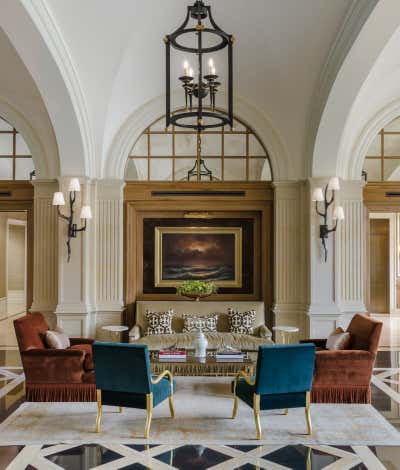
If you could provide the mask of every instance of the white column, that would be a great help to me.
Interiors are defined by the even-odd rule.
[[[91,336],[92,330],[90,317],[94,307],[91,302],[92,295],[90,279],[93,273],[90,267],[92,259],[91,252],[94,243],[93,228],[94,219],[87,221],[87,230],[78,233],[76,238],[71,239],[71,258],[69,263],[67,259],[67,248],[66,244],[68,231],[67,230],[68,225],[65,220],[59,218],[59,253],[58,257],[59,265],[58,302],[56,311],[58,323],[70,336]],[[92,205],[93,191],[91,182],[85,178],[80,178],[81,191],[76,193],[76,201],[74,205],[74,222],[80,228],[84,223],[79,217],[83,203]],[[60,181],[60,191],[64,192],[66,204],[59,209],[66,215],[70,214],[68,185],[71,178],[63,177]]]
[[[306,337],[308,332],[307,316],[308,304],[308,270],[307,229],[308,219],[306,215],[306,206],[305,202],[306,192],[305,182],[275,182],[275,268],[275,304],[273,309],[275,325],[297,326],[300,331],[297,339]]]
[[[108,339],[106,335],[100,328],[108,324],[120,325],[121,321],[121,313],[124,305],[123,300],[123,188],[125,183],[120,180],[99,180],[97,184],[96,219],[96,278],[96,337]]]
[[[337,303],[337,294],[335,290],[335,233],[329,234],[326,244],[328,252],[327,261],[324,260],[324,252],[319,234],[320,226],[323,222],[321,217],[316,213],[315,202],[310,201],[313,190],[317,187],[325,188],[325,186],[328,182],[328,178],[313,178],[309,179],[308,194],[308,198],[310,235],[309,239],[310,261],[310,302],[309,311],[310,337],[317,338],[322,338],[327,337],[338,324],[340,320],[340,312]],[[331,215],[333,210],[332,205],[329,209],[329,216],[328,220],[329,228],[332,227]],[[319,208],[323,208],[322,203],[319,203]]]
[[[365,216],[363,200],[363,185],[361,181],[342,181],[338,198],[344,209],[345,215],[345,219],[342,223],[338,225],[336,241],[336,259],[337,263],[336,276],[336,285],[338,296],[338,306],[342,315],[341,324],[346,327],[354,314],[360,312],[365,312],[364,295],[364,291],[365,281],[364,277],[365,269]]]
[[[33,303],[31,309],[32,312],[40,312],[44,314],[50,326],[54,326],[56,322],[56,318],[54,314],[57,305],[58,293],[58,224],[56,212],[52,204],[53,193],[58,190],[58,182],[49,180],[37,180],[32,182],[34,189],[34,255],[33,278]]]

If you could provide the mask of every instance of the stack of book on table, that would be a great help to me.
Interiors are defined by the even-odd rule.
[[[181,361],[182,362],[186,361],[186,350],[184,349],[163,349],[159,351],[159,361],[162,362],[162,361],[169,362],[177,362]]]
[[[244,354],[239,350],[231,349],[227,349],[225,350],[221,350],[217,351],[216,356],[216,361],[219,362],[243,362],[244,358]]]

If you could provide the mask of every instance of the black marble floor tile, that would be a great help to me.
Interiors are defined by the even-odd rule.
[[[96,444],[80,445],[58,453],[48,455],[46,458],[66,470],[88,470],[94,467],[113,462],[123,457],[123,456],[100,445]]]
[[[254,445],[229,445],[228,447],[239,450],[243,452],[250,452],[250,451],[255,449],[260,446]]]
[[[211,467],[231,459],[231,457],[216,451],[200,445],[186,445],[154,457],[159,460],[180,470],[205,470]]]
[[[295,445],[293,446],[286,446],[263,456],[263,459],[289,468],[293,470],[308,470],[311,468],[316,470],[320,470],[340,459],[338,457],[331,454],[306,447],[302,445]]]
[[[258,470],[261,468],[249,463],[248,463],[234,469],[235,470]]]
[[[121,467],[120,466],[119,470],[152,470],[151,468],[143,465],[139,463],[134,463],[127,466]]]
[[[132,449],[140,452],[148,450],[158,446],[155,444],[147,444],[143,445],[135,444],[126,444],[126,447],[128,447]]]

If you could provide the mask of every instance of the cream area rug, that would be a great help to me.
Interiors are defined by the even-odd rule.
[[[147,441],[143,437],[145,414],[144,410],[124,409],[121,415],[115,407],[104,407],[102,427],[99,435],[94,432],[96,413],[96,403],[25,403],[0,425],[0,445],[13,445],[71,443],[129,443],[252,444],[261,442],[255,440],[255,427],[252,409],[240,402],[236,420],[231,419],[233,400],[230,391],[230,378],[177,377],[177,391],[174,398],[176,417],[171,420],[167,401],[154,409],[150,437]],[[314,431],[312,436],[307,436],[304,409],[290,409],[288,415],[283,415],[282,410],[266,411],[262,412],[261,422],[263,434],[262,444],[316,444],[339,445],[400,445],[400,435],[371,405],[352,405],[314,404],[311,410]]]

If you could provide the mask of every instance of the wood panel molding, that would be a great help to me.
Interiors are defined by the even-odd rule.
[[[125,302],[128,306],[137,300],[176,300],[181,298],[175,295],[165,294],[143,294],[142,288],[143,282],[143,218],[186,218],[188,213],[197,214],[207,214],[207,218],[253,218],[258,220],[255,227],[260,237],[254,237],[254,248],[256,264],[260,267],[255,270],[255,283],[260,287],[251,294],[229,294],[215,296],[219,300],[264,300],[268,312],[273,304],[273,244],[274,222],[273,214],[274,198],[274,191],[270,183],[167,183],[126,183],[124,190],[125,227],[124,252],[125,250],[124,294]],[[187,191],[212,191],[214,195],[195,196],[191,194],[183,194]],[[240,191],[243,195],[228,195],[228,191]],[[179,196],[170,195],[172,190],[179,192]],[[169,194],[164,196],[158,196],[161,191]],[[216,191],[222,192],[221,196],[215,196]]]

